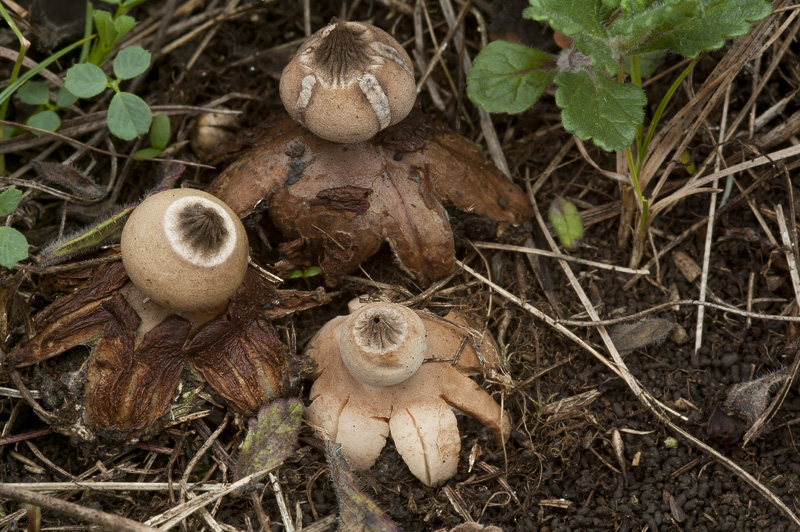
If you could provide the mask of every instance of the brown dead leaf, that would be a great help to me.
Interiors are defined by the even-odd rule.
[[[686,280],[690,283],[692,283],[701,275],[702,271],[699,265],[687,254],[681,251],[676,251],[672,253],[672,258],[674,263]]]

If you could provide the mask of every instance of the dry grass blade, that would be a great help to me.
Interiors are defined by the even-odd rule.
[[[622,376],[628,386],[646,408],[658,419],[686,439],[693,445],[711,454],[758,491],[796,525],[800,527],[800,518],[765,486],[755,478],[729,459],[672,422],[664,412],[669,411],[648,392],[642,388],[628,369],[603,326],[599,326],[598,329],[614,361],[613,368],[618,375]],[[592,320],[600,320],[598,315],[572,272],[564,261],[559,261],[566,274]],[[557,249],[556,245],[546,228],[536,203],[535,198],[531,197],[538,223],[545,229],[545,234],[552,249]],[[604,359],[599,353],[591,349],[592,354],[597,358]],[[559,323],[557,330],[566,330]],[[571,339],[578,338],[570,332]],[[542,315],[538,310],[537,314]]]
[[[147,520],[144,524],[152,526],[159,526],[158,530],[167,530],[179,524],[181,521],[201,508],[236,490],[243,488],[248,485],[255,482],[272,471],[278,468],[282,464],[278,464],[272,467],[259,471],[247,476],[216,491],[206,493],[184,503],[174,507],[163,513]]]
[[[102,481],[87,481],[79,480],[74,482],[42,482],[33,484],[29,483],[2,483],[3,486],[25,489],[34,492],[51,492],[85,490],[101,492],[106,491],[112,492],[117,491],[153,492],[169,491],[175,487],[167,482],[124,482]],[[210,483],[205,484],[195,483],[187,483],[188,489],[195,492],[217,492],[227,488],[228,484]]]
[[[715,449],[690,434],[667,418],[659,409],[660,408],[686,420],[686,418],[675,412],[651,397],[652,403],[642,402],[659,420],[694,446],[712,456],[755,489],[786,516],[795,526],[800,526],[800,518],[765,486],[749,473]],[[501,295],[514,302],[575,342],[612,370],[616,374],[622,377],[620,369],[614,364],[562,325],[531,305],[522,301],[512,294],[489,280],[461,262],[456,262],[462,269],[490,286]],[[636,384],[637,388],[640,394],[646,393]]]
[[[717,203],[717,192],[713,192],[710,197],[705,238],[699,298],[701,302],[706,300],[713,232]],[[720,128],[719,139],[720,147],[716,151],[715,171],[719,171],[722,157],[721,141],[725,137],[731,91],[732,87],[729,85],[725,95],[723,106],[722,120]],[[699,351],[702,344],[703,336],[704,312],[706,307],[700,306],[697,314],[694,352],[695,350],[695,357]],[[718,180],[714,180],[712,186],[716,189],[718,184]]]
[[[762,45],[772,34],[772,29],[780,14],[774,14],[753,27],[750,33],[734,42],[730,49],[698,91],[696,97],[682,109],[676,113],[654,138],[647,158],[639,177],[642,188],[646,188],[651,179],[659,172],[669,153],[682,153],[693,139],[705,119],[723,97],[728,85],[750,59],[755,56]],[[656,196],[675,166],[675,161],[671,161],[663,171],[652,195],[653,200]],[[777,0],[772,7],[777,10],[789,4],[789,0]],[[699,105],[705,105],[698,113]]]
[[[800,349],[796,345],[796,340],[790,342],[794,351],[794,359],[789,371],[788,376],[784,381],[770,404],[760,416],[756,419],[743,438],[743,445],[746,445],[760,434],[778,411],[795,379],[800,366]],[[781,205],[777,205],[775,209],[781,238],[784,248],[786,259],[790,269],[790,277],[795,295],[795,309],[800,301],[800,275],[798,271],[798,245],[796,229],[796,223],[792,223],[793,229],[791,235],[788,229]],[[794,198],[790,185],[790,205],[793,205]],[[791,207],[792,220],[796,219],[794,215],[794,208]],[[786,173],[788,182],[788,173]]]
[[[67,515],[85,523],[103,527],[120,532],[156,532],[158,529],[131,520],[123,517],[103,512],[74,503],[55,498],[51,496],[31,491],[18,487],[0,483],[0,497],[18,502],[30,504]]]
[[[511,301],[547,324],[577,344],[582,348],[588,352],[618,376],[625,379],[624,375],[617,364],[608,359],[571,331],[562,325],[561,321],[554,319],[532,305],[521,300],[521,299],[490,280],[462,262],[456,260],[456,264],[462,269],[494,290],[503,297]],[[655,399],[652,399],[654,404],[680,418],[686,421],[686,418],[677,412]],[[641,393],[641,389],[634,380],[634,385]],[[628,372],[628,376],[632,379],[630,372]]]
[[[471,242],[475,247],[481,249],[494,249],[518,252],[533,255],[543,256],[590,266],[596,268],[609,270],[615,272],[638,275],[649,275],[651,271],[644,269],[635,269],[573,257],[555,252],[551,252],[528,246],[519,246],[506,244],[487,242]]]

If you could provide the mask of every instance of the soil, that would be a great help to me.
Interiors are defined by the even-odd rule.
[[[427,488],[409,473],[390,440],[375,467],[358,475],[365,492],[405,532],[448,530],[468,519],[510,531],[630,530],[777,531],[798,529],[776,501],[800,513],[799,395],[792,385],[761,435],[743,446],[742,435],[750,426],[747,409],[723,404],[733,386],[791,369],[798,352],[795,322],[755,318],[707,307],[700,346],[695,354],[698,306],[683,304],[624,322],[658,318],[675,326],[610,330],[618,339],[642,336],[623,356],[631,376],[670,412],[660,418],[596,356],[462,269],[416,306],[439,313],[458,307],[484,322],[507,352],[503,374],[476,379],[505,406],[515,425],[506,447],[495,446],[488,430],[470,417],[458,415],[463,451],[457,475],[442,488]],[[179,0],[172,29],[154,51],[154,65],[137,91],[150,105],[203,106],[228,95],[222,106],[243,111],[234,129],[244,138],[271,117],[284,113],[278,94],[279,73],[304,34],[302,1],[230,2],[232,13],[190,36],[202,23],[192,18],[225,6],[225,1]],[[52,493],[84,506],[142,522],[187,499],[177,484],[209,435],[221,425],[227,410],[208,392],[193,407],[206,416],[166,428],[147,442],[115,454],[71,441],[61,434],[31,435],[50,426],[13,392],[17,387],[7,370],[0,373],[2,438],[21,437],[0,447],[0,481],[31,484],[85,479],[122,482],[173,482],[172,492],[75,490]],[[800,181],[792,159],[738,173],[728,204],[717,212],[708,258],[707,300],[766,316],[797,316],[797,306],[791,276],[797,269],[786,257],[774,211],[780,204],[788,217]],[[709,194],[688,196],[654,220],[645,262],[658,250],[679,242],[642,276],[569,262],[569,266],[602,319],[626,317],[671,301],[699,298],[701,279],[689,281],[676,264],[677,251],[703,267]],[[577,203],[587,222],[583,242],[571,256],[626,267],[630,248],[617,246],[619,195],[617,183],[600,177],[573,146],[534,195],[541,210],[559,195]],[[557,260],[540,258],[548,298],[523,253],[473,248],[459,233],[457,259],[554,319],[591,320]],[[332,303],[274,322],[302,366],[301,348],[327,320],[346,311],[347,300],[367,292],[401,301],[423,292],[384,249],[330,294]],[[337,503],[320,441],[306,425],[297,450],[275,474],[296,530],[334,530]],[[571,137],[561,127],[552,93],[522,115],[492,117],[515,182],[535,181]],[[38,272],[29,260],[1,277],[5,348],[11,349],[28,327],[28,318],[83,280],[80,269]],[[439,2],[311,2],[310,28],[317,30],[332,17],[370,21],[393,34],[410,50],[414,47],[414,5],[424,5],[438,43],[449,29]],[[769,65],[778,60],[777,69],[756,99],[757,117],[800,85],[796,41],[782,57],[776,54],[786,39],[795,40],[795,23],[733,81],[728,121],[739,113]],[[449,46],[431,75],[442,96],[445,111],[437,109],[427,88],[420,93],[418,105],[484,147],[477,109],[466,97],[457,46]],[[283,530],[285,521],[267,482],[252,495],[229,495],[207,508],[222,530]],[[13,224],[23,230],[36,251],[59,232],[64,201],[31,188]],[[246,419],[233,419],[185,478],[212,483],[232,481],[230,463],[243,439]],[[39,390],[46,404],[63,404],[70,389],[58,377],[79,370],[89,350],[81,348],[19,373],[29,389]],[[723,146],[724,168],[763,152],[757,142],[800,111],[800,101],[795,97],[772,119],[752,130],[742,120],[737,142]],[[134,202],[154,185],[160,162],[119,160],[120,205]],[[173,158],[202,162],[189,143],[197,112],[171,115]],[[522,34],[551,50],[549,30],[536,26],[516,27],[517,19],[500,13],[491,29],[496,34]],[[723,115],[720,103],[690,147],[698,165],[713,149]],[[474,14],[493,20],[489,2],[475,0],[466,19],[466,52],[474,57],[481,40]],[[235,154],[221,154],[213,168],[189,166],[181,178],[193,186],[205,187]],[[28,527],[28,515],[16,502],[0,501],[0,531]],[[131,12],[145,27],[158,28],[169,2],[151,0]],[[87,523],[44,509],[41,530],[85,530]],[[103,181],[112,163],[108,154],[96,153],[72,163]],[[5,155],[8,172],[14,172],[53,143],[49,141]],[[703,56],[689,82],[694,92],[728,48]],[[606,358],[611,358],[596,327],[566,326]],[[67,210],[67,231],[98,217],[101,209],[78,207]],[[615,170],[615,157],[586,144],[589,154],[601,168]],[[76,149],[64,143],[43,156],[49,161],[65,161]],[[652,106],[672,81],[668,75],[647,88]],[[289,280],[284,287],[302,289],[323,286],[321,277]],[[184,530],[213,529],[197,513],[182,520]],[[7,117],[20,123],[31,110],[14,99]],[[663,422],[666,418],[719,453],[714,455]],[[679,166],[666,186],[674,191],[691,176]],[[147,143],[114,141],[116,152],[130,154]],[[523,231],[546,249],[540,226],[535,223]],[[255,257],[268,267],[276,252],[257,246]],[[39,62],[50,54],[33,37],[32,59]],[[735,463],[765,489],[755,488],[729,466]],[[424,16],[426,62],[435,53]],[[765,154],[790,146],[797,138],[787,134]],[[455,227],[477,225],[451,209]],[[690,96],[679,90],[673,107],[680,110]],[[12,34],[3,29],[4,47],[17,49]],[[92,112],[101,102],[79,101],[82,112]],[[299,378],[294,390],[307,395],[309,383]],[[760,394],[771,400],[780,382]],[[76,139],[89,143],[99,128]],[[740,192],[764,177],[744,198]],[[66,63],[50,67],[61,75]],[[12,63],[1,65],[7,79]],[[667,57],[665,69],[680,59]]]

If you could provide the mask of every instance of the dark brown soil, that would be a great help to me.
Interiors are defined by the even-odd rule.
[[[462,458],[457,475],[442,488],[427,488],[411,475],[389,442],[376,466],[360,475],[365,491],[406,532],[447,530],[469,519],[510,532],[589,530],[783,531],[796,529],[787,515],[730,468],[666,426],[635,396],[626,383],[586,350],[463,271],[418,306],[437,312],[458,307],[485,321],[507,351],[504,375],[482,381],[513,417],[514,431],[504,450],[494,445],[487,428],[461,414]],[[743,447],[740,438],[749,425],[738,415],[726,420],[723,402],[731,386],[791,367],[797,352],[795,324],[747,317],[711,308],[706,309],[701,349],[694,353],[698,306],[684,305],[647,316],[672,321],[688,333],[682,344],[669,339],[632,349],[624,358],[630,372],[652,396],[687,419],[668,414],[675,424],[740,466],[794,513],[800,512],[800,427],[796,422],[800,399],[793,386],[763,434]],[[284,110],[278,95],[278,76],[303,33],[302,1],[241,2],[235,16],[217,23],[169,53],[155,55],[155,65],[137,92],[152,105],[205,105],[223,95],[234,94],[223,106],[242,111],[237,128],[255,129]],[[753,313],[796,316],[797,304],[783,248],[770,249],[756,212],[781,244],[773,206],[781,204],[787,216],[800,180],[790,158],[787,171],[766,165],[735,175],[742,189],[769,175],[744,201],[735,185],[729,205],[717,217],[709,253],[708,300],[745,310],[750,299]],[[226,409],[200,399],[194,409],[211,411],[206,417],[167,428],[145,444],[112,457],[53,433],[0,447],[1,482],[65,482],[92,470],[84,480],[178,483],[191,459],[224,418]],[[688,282],[668,252],[645,276],[626,286],[633,275],[569,263],[602,319],[629,316],[672,299],[698,299],[700,281]],[[588,320],[585,310],[556,260],[540,259],[554,297],[547,299],[523,254],[463,246],[457,258],[511,292],[554,318]],[[331,294],[332,304],[277,321],[276,327],[297,353],[326,320],[345,312],[347,300],[363,293],[382,294],[401,301],[422,291],[383,250]],[[560,127],[553,97],[549,97],[519,116],[494,116],[494,122],[517,184],[540,175],[570,137]],[[299,449],[277,472],[292,518],[313,530],[334,530],[335,524],[313,524],[338,512],[320,441],[304,426]],[[26,329],[28,317],[79,282],[73,271],[42,275],[25,266],[2,276],[6,347],[12,348]],[[565,196],[589,214],[618,200],[617,184],[601,178],[574,147],[535,195],[542,210],[557,196]],[[415,2],[313,2],[310,27],[316,31],[333,16],[370,21],[395,35],[409,50],[413,47]],[[679,237],[708,215],[709,194],[689,195],[653,222],[653,243],[658,251],[681,237],[676,249],[703,265],[706,225]],[[453,87],[440,66],[431,75],[441,89],[447,112],[437,111],[426,89],[419,94],[419,104],[480,145],[483,141],[476,109],[466,98],[457,50],[451,45],[443,55]],[[96,491],[76,489],[68,493],[71,502],[143,522],[184,500],[176,483],[172,492]],[[268,523],[261,522],[252,497],[227,496],[209,510],[225,530],[283,530],[281,514],[270,488],[257,490]],[[45,405],[64,404],[69,379],[89,353],[82,348],[20,373],[29,388],[41,391]],[[617,203],[606,217],[594,217],[575,256],[625,267],[630,250],[617,248]],[[244,420],[236,419],[219,436],[220,447],[205,454],[188,477],[189,481],[228,482],[233,478],[225,455],[234,458],[244,435]],[[27,201],[28,222],[15,220],[35,247],[58,234],[62,201],[37,191]],[[5,389],[0,394],[0,419],[3,437],[22,436],[49,426],[23,401]],[[800,85],[795,42],[758,98],[757,116]],[[154,185],[159,163],[135,162],[122,170],[119,204],[133,202]],[[730,116],[735,116],[752,94],[754,72],[761,77],[784,39],[795,39],[796,23],[764,55],[761,64],[739,73],[730,103]],[[698,163],[711,152],[721,119],[721,104],[708,118],[708,128],[691,145]],[[1,501],[0,530],[20,530],[28,523],[16,502]],[[85,530],[89,526],[45,509],[42,530]],[[729,166],[752,156],[745,119],[740,127],[743,142],[724,147]],[[132,13],[157,28],[168,2],[151,0]],[[173,144],[189,139],[195,114],[172,116]],[[439,1],[424,1],[439,43],[448,31]],[[177,6],[194,5],[171,24],[222,6],[224,2],[178,0]],[[758,139],[800,110],[797,97],[752,137]],[[9,173],[43,152],[45,144],[5,156]],[[226,163],[214,169],[188,167],[183,178],[205,187]],[[696,88],[724,54],[724,50],[703,57],[691,81]],[[569,326],[575,334],[610,358],[596,328]],[[472,15],[466,15],[467,52],[474,57],[481,38]],[[100,214],[82,207],[67,215],[67,230]],[[615,169],[615,158],[586,143],[591,155],[603,168]],[[320,278],[290,280],[285,287],[303,289],[323,285]],[[62,162],[75,151],[62,145],[45,159]],[[652,103],[671,83],[669,76],[649,88]],[[186,144],[171,155],[182,160],[199,160]],[[674,172],[667,187],[679,187],[689,174],[680,168]],[[199,25],[190,23],[164,40],[162,48]],[[209,528],[193,515],[182,522],[185,530]],[[98,152],[96,176],[108,171],[110,158]],[[12,104],[8,118],[23,121],[26,108]],[[276,253],[259,247],[256,257],[268,266]],[[474,1],[475,10],[490,20],[490,3]],[[526,27],[547,48],[547,30]],[[140,147],[114,140],[118,152],[131,153]],[[16,389],[7,371],[0,373],[0,386]],[[16,49],[16,41],[3,29],[4,47]],[[426,32],[426,61],[436,52]],[[39,62],[49,53],[33,47],[32,57]],[[294,389],[307,394],[309,383],[300,380]],[[687,95],[678,93],[675,110],[687,102]],[[1,78],[8,77],[11,62],[3,61]],[[792,145],[785,139],[766,153]],[[532,236],[546,248],[537,226]],[[583,394],[589,399],[574,405],[571,401]],[[747,229],[758,239],[742,238]]]

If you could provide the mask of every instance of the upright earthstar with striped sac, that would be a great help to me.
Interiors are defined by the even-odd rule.
[[[303,43],[283,72],[280,81],[280,95],[285,107],[291,116],[316,135],[332,142],[350,143],[368,140],[385,128],[399,122],[409,114],[416,100],[416,88],[411,59],[399,43],[388,33],[370,24],[340,21],[334,18],[329,25],[316,32]]]

